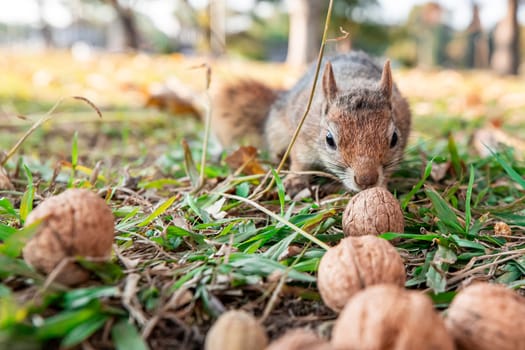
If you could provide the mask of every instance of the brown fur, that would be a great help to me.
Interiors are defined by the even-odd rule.
[[[411,121],[411,116],[408,104],[401,95],[393,82],[389,60],[382,69],[365,53],[352,53],[348,55],[336,56],[326,63],[322,79],[315,92],[310,111],[290,156],[291,170],[295,172],[316,169],[320,169],[331,172],[338,176],[344,186],[351,190],[358,191],[369,187],[386,185],[390,174],[401,159],[408,139]],[[251,82],[242,84],[229,92],[235,92],[228,101],[218,101],[224,106],[229,106],[228,112],[236,114],[231,119],[240,124],[246,121],[246,117],[260,122],[256,127],[252,124],[244,129],[259,135],[259,144],[265,144],[274,157],[281,155],[287,147],[297,125],[305,110],[314,76],[314,68],[311,68],[295,86],[275,100],[269,110],[261,106],[264,97],[272,96],[257,83]],[[303,175],[290,174],[284,182],[289,193],[295,193],[308,185],[309,178]],[[332,136],[335,148],[330,146],[327,140],[328,131]],[[264,127],[260,129],[263,119],[267,119]],[[226,134],[232,136],[232,130],[226,130]],[[250,84],[257,84],[252,87],[258,94],[249,88]],[[260,136],[264,137],[265,142],[261,142]],[[252,115],[260,113],[258,117]]]
[[[278,92],[271,89],[265,85],[253,80],[243,80],[233,84],[221,86],[216,92],[212,94],[212,116],[211,125],[213,130],[221,143],[225,147],[229,147],[234,144],[245,143],[252,145],[258,148],[264,147],[264,139],[262,133],[268,112],[278,96]]]

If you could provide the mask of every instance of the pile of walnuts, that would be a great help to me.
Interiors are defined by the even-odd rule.
[[[205,350],[264,350],[352,350],[356,349],[385,350],[416,350],[423,349],[446,350],[458,348],[469,350],[480,349],[525,350],[525,299],[502,285],[483,283],[475,283],[461,290],[451,304],[444,317],[437,313],[430,298],[422,293],[404,289],[406,278],[404,262],[394,246],[377,235],[387,232],[404,232],[403,214],[398,202],[388,190],[377,187],[360,192],[351,199],[343,215],[343,230],[347,237],[326,252],[319,265],[317,285],[324,303],[339,314],[333,328],[330,342],[305,329],[294,329],[270,344],[265,330],[253,316],[243,311],[228,311],[220,317],[207,334]],[[23,249],[24,259],[37,270],[52,276],[55,281],[69,285],[77,284],[89,280],[89,272],[78,264],[77,257],[104,260],[110,258],[114,232],[114,218],[111,210],[99,196],[88,190],[70,189],[61,194],[46,199],[27,218],[26,225],[35,227],[36,233]]]
[[[460,348],[465,350],[514,349],[525,350],[525,299],[502,285],[476,282],[460,291],[453,301],[444,317],[435,310],[431,299],[424,293],[404,289],[406,275],[403,260],[393,245],[376,235],[388,232],[404,232],[404,217],[398,202],[388,190],[377,187],[360,192],[350,200],[343,215],[343,231],[347,237],[326,252],[319,265],[317,285],[324,303],[339,314],[333,328],[330,342],[319,337],[312,331],[304,329],[291,330],[269,345],[264,328],[250,315],[236,311],[224,313],[214,325],[207,336],[206,350],[240,349],[269,350],[417,350],[421,349],[450,350]]]

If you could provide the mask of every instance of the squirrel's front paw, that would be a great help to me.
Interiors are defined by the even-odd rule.
[[[309,183],[307,178],[303,176],[295,174],[289,174],[284,178],[283,183],[287,193],[292,199],[300,192],[309,187]]]

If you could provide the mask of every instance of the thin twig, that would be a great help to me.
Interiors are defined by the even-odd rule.
[[[330,0],[326,16],[324,30],[315,70],[315,73],[306,108],[303,115],[298,124],[294,132],[291,140],[276,170],[278,174],[282,169],[288,158],[292,148],[294,145],[310,110],[312,104],[314,93],[316,89],[318,79],[322,61],[324,55],[324,51],[327,40],[327,34],[330,22],[333,4],[333,0]],[[271,189],[275,182],[275,178],[272,177],[267,187],[260,192],[255,192],[249,197],[253,199],[258,198]]]
[[[278,221],[283,224],[289,227],[307,239],[328,251],[329,247],[330,248],[327,244],[319,240],[319,239],[295,225],[287,220],[272,212],[266,208],[257,203],[252,200],[238,196],[224,193],[216,193],[224,197],[236,200],[241,201],[255,208]]]
[[[100,111],[95,105],[95,104],[86,98],[79,96],[71,96],[69,97],[64,97],[58,100],[51,109],[36,122],[32,125],[30,129],[26,131],[22,137],[18,141],[7,153],[0,161],[0,167],[3,167],[6,163],[16,152],[27,138],[38,128],[44,123],[50,120],[55,116],[54,112],[65,99],[71,98],[83,101],[92,107],[101,118],[102,116]]]
[[[295,258],[293,262],[284,272],[280,278],[277,285],[273,291],[271,296],[263,312],[263,314],[259,320],[260,323],[264,323],[266,319],[267,319],[277,303],[279,295],[280,295],[285,283],[289,273],[293,267],[297,264],[304,255],[306,251],[310,248],[312,242],[309,242],[303,249],[299,255]]]
[[[521,255],[525,254],[525,248],[521,249],[519,249],[510,251],[506,251],[493,254],[489,254],[480,256],[473,257],[467,264],[464,268],[458,271],[454,272],[450,272],[449,274],[454,276],[457,275],[461,275],[465,273],[466,272],[468,272],[477,261],[484,260],[492,258],[496,258],[500,256],[512,255],[513,256],[517,254],[521,254]]]
[[[165,304],[155,313],[153,317],[149,319],[142,330],[142,338],[146,340],[150,335],[153,330],[159,321],[163,318],[165,313],[171,308],[176,307],[179,302],[184,294],[188,292],[190,286],[191,286],[201,277],[196,276],[189,280],[174,293],[171,297],[166,304]]]
[[[333,42],[341,41],[347,39],[350,35],[350,33],[344,29],[344,28],[340,26],[339,29],[342,35],[336,38],[332,38],[326,40],[328,41]]]
[[[285,283],[288,276],[289,269],[291,269],[291,267],[287,269],[286,269],[280,278],[277,285],[272,293],[271,297],[267,304],[261,317],[259,320],[260,323],[264,323],[267,318],[268,318],[270,314],[277,302],[279,296]]]
[[[450,285],[449,286],[454,284],[477,272],[482,271],[495,265],[498,265],[504,262],[511,260],[513,260],[522,256],[523,256],[523,253],[517,253],[517,254],[486,264],[476,267],[471,269],[462,274],[453,277],[449,279],[448,278],[447,285]]]
[[[201,164],[199,183],[199,189],[204,185],[205,177],[205,171],[207,152],[209,140],[210,128],[211,123],[212,107],[210,93],[211,73],[211,69],[209,65],[205,64],[203,65],[206,69],[206,91],[207,107],[205,110],[205,129],[202,149]]]

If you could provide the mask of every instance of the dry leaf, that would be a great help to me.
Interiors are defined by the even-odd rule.
[[[0,190],[14,190],[14,187],[7,175],[7,173],[4,168],[0,166]]]
[[[444,179],[451,166],[451,163],[452,162],[448,161],[444,163],[436,163],[432,164],[432,167],[430,176],[434,181],[438,182]]]
[[[288,258],[293,257],[299,254],[300,254],[303,249],[303,247],[301,247],[294,245],[290,245],[279,255],[278,260],[279,261],[281,261]]]
[[[222,197],[214,203],[207,207],[205,210],[210,216],[216,220],[219,220],[224,218],[227,214],[226,212],[221,210],[227,198],[223,197]]]
[[[174,91],[166,91],[150,94],[147,98],[145,105],[147,107],[155,107],[161,110],[166,111],[174,115],[190,115],[200,119],[200,114],[191,102],[177,95]]]
[[[266,173],[256,158],[258,152],[256,148],[252,146],[242,146],[237,150],[227,157],[225,160],[229,167],[235,170],[241,168],[243,173],[248,175],[261,174]]]
[[[496,224],[494,226],[494,234],[497,236],[510,236],[512,233],[511,229],[507,223],[499,221],[501,222],[496,222]]]
[[[465,105],[468,107],[472,107],[477,106],[482,104],[482,99],[478,91],[471,91],[465,95]]]

